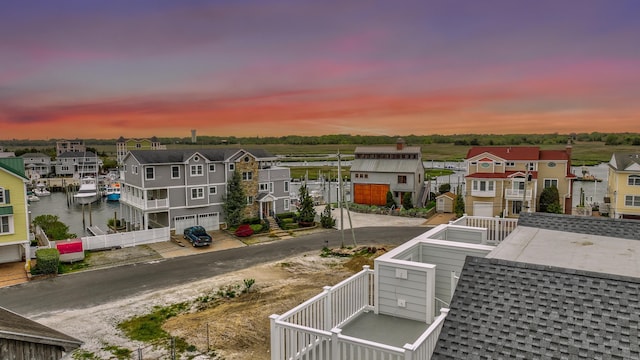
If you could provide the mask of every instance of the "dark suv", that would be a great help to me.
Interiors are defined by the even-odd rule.
[[[212,242],[212,238],[206,231],[202,226],[195,226],[184,229],[184,239],[188,240],[194,247],[201,246],[209,246]]]

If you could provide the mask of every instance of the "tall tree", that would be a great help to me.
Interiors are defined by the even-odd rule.
[[[304,224],[309,224],[315,221],[316,212],[314,207],[313,200],[310,195],[307,188],[306,183],[300,187],[299,193],[300,203],[298,218],[299,223]]]
[[[408,210],[412,208],[413,208],[412,198],[411,193],[408,193],[408,192],[404,194],[402,200],[402,205],[404,209]]]
[[[464,198],[462,195],[460,190],[458,190],[458,192],[454,201],[454,213],[455,213],[457,217],[461,217],[465,212],[465,207]]]
[[[540,212],[555,213],[560,213],[562,212],[559,200],[559,193],[557,187],[551,186],[546,188],[541,192],[539,205],[540,207]]]
[[[233,227],[240,225],[243,217],[243,211],[247,205],[246,196],[241,184],[241,174],[236,170],[228,181],[226,193],[224,197],[223,209],[228,226]]]
[[[397,205],[394,199],[393,200],[393,195],[391,191],[388,191],[386,195],[386,207],[389,208],[395,208]]]

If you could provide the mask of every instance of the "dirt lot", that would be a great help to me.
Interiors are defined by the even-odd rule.
[[[269,315],[282,313],[322,291],[322,286],[334,284],[362,269],[362,265],[373,262],[368,258],[321,257],[319,253],[308,253],[274,263],[265,264],[175,288],[148,293],[123,300],[86,309],[68,311],[52,314],[43,314],[37,321],[80,339],[86,343],[81,349],[85,352],[94,354],[92,359],[115,359],[113,348],[131,349],[133,358],[137,358],[137,349],[141,349],[144,359],[158,359],[167,357],[167,350],[127,339],[117,327],[118,323],[135,316],[150,313],[155,306],[165,306],[186,301],[192,301],[203,295],[216,293],[219,289],[242,284],[244,279],[256,279],[250,293],[231,299],[218,301],[216,306],[191,312],[172,318],[165,323],[164,329],[172,335],[184,338],[188,343],[198,348],[197,352],[206,353],[207,349],[215,350],[218,359],[269,359]],[[195,359],[209,359],[209,356],[196,356]],[[207,323],[209,328],[208,347],[207,342]]]

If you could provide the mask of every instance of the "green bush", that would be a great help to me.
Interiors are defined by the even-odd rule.
[[[40,275],[49,274],[57,274],[60,261],[60,254],[57,249],[47,248],[42,249],[38,249],[36,252],[36,266],[30,270],[32,274]]]
[[[283,219],[294,218],[296,214],[293,212],[288,212],[284,213],[278,214],[277,215],[279,219]]]
[[[250,227],[253,231],[254,233],[258,233],[263,231],[263,225],[259,223],[257,224],[251,224]]]
[[[252,225],[257,224],[261,224],[262,220],[258,217],[255,217],[251,218],[243,219],[241,223],[244,224],[248,224]]]

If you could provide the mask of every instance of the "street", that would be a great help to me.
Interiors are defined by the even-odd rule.
[[[90,307],[129,297],[141,293],[164,289],[246,268],[258,264],[275,261],[294,255],[315,250],[320,251],[324,246],[339,247],[342,241],[341,231],[327,231],[269,243],[162,260],[64,275],[49,279],[34,281],[0,289],[0,306],[28,317],[45,313]],[[370,227],[353,229],[359,245],[399,245],[427,231],[427,227]],[[351,231],[344,231],[344,246],[352,245]]]

